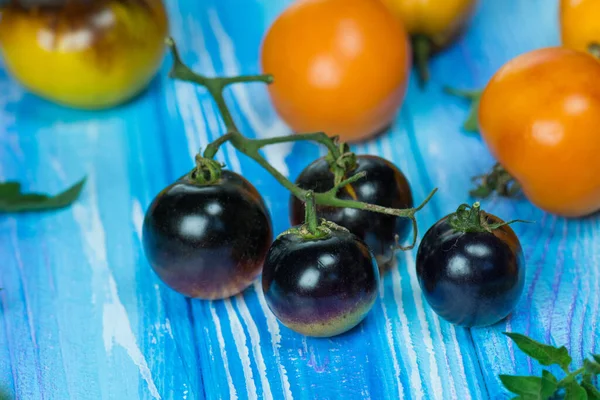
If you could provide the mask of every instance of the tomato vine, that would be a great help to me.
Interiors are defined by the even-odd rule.
[[[323,132],[303,133],[264,139],[252,139],[243,135],[238,128],[230,112],[223,95],[224,89],[230,85],[238,83],[261,82],[267,84],[273,83],[273,77],[269,74],[228,77],[207,77],[193,71],[183,62],[173,39],[169,38],[166,43],[170,49],[174,63],[169,75],[173,79],[195,83],[205,88],[211,96],[217,107],[226,127],[226,133],[208,145],[202,154],[196,155],[196,166],[191,173],[193,178],[202,184],[218,181],[222,165],[212,160],[222,145],[228,142],[240,152],[251,158],[267,171],[284,187],[300,200],[305,203],[310,192],[296,185],[275,168],[260,154],[260,150],[266,146],[279,143],[302,141],[312,141],[327,146],[331,158],[336,161],[348,156],[345,145],[339,146],[337,137],[330,137]],[[397,246],[402,250],[412,249],[416,244],[418,230],[415,214],[423,208],[431,199],[437,190],[433,190],[418,207],[403,209],[395,209],[358,201],[342,199],[337,196],[338,190],[360,179],[365,178],[365,174],[357,174],[347,179],[339,179],[336,185],[328,191],[314,194],[314,203],[320,205],[360,209],[400,217],[409,218],[413,226],[413,239],[409,246]],[[339,162],[329,164],[336,176],[341,177],[348,171],[343,170],[349,163]]]

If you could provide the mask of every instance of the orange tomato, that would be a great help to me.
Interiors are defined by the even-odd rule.
[[[381,2],[370,0],[303,0],[294,4],[278,17],[265,36],[262,48],[262,67],[265,72],[273,74],[275,82],[268,88],[275,108],[284,121],[296,132],[324,131],[333,135],[339,135],[343,141],[355,141],[364,139],[382,130],[391,123],[404,98],[411,63],[407,36],[402,25]]]
[[[47,99],[73,107],[89,109],[99,109],[113,106],[128,100],[140,92],[150,81],[160,66],[163,57],[165,37],[167,33],[167,20],[164,8],[160,0],[70,0],[59,6],[51,6],[40,8],[24,8],[12,3],[2,8],[2,16],[0,20],[0,45],[6,65],[13,76],[31,91]]]
[[[535,205],[551,213],[569,217],[583,216],[600,210],[600,137],[598,133],[600,121],[600,63],[589,54],[565,48],[547,48],[530,52],[515,58],[500,69],[491,80],[483,92],[479,110],[479,122],[483,138],[498,161],[521,185],[524,193]]]
[[[561,0],[560,11],[561,32],[562,42],[564,46],[581,51],[588,51],[593,44],[600,46],[600,0]]]

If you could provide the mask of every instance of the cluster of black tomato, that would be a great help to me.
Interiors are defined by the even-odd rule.
[[[413,247],[417,237],[415,214],[431,197],[414,209],[410,185],[404,175],[391,162],[376,156],[351,154],[348,147],[323,134],[301,134],[265,140],[248,140],[237,129],[221,93],[228,84],[254,81],[271,82],[270,76],[246,76],[230,78],[207,78],[192,71],[181,61],[174,43],[169,41],[175,63],[170,75],[177,79],[194,82],[205,87],[216,102],[228,132],[207,147],[204,154],[196,156],[196,168],[159,193],[147,210],[143,227],[143,243],[146,255],[154,271],[168,286],[189,297],[209,300],[226,298],[242,292],[262,273],[262,289],[269,308],[282,323],[296,332],[312,336],[333,336],[349,330],[362,321],[375,302],[381,275],[395,266],[395,252],[413,225]],[[419,247],[416,264],[419,281],[428,302],[439,315],[453,323],[468,326],[492,324],[509,315],[523,290],[524,274],[522,250],[517,237],[508,225],[494,216],[481,211],[477,202],[473,207],[463,205],[429,229]],[[227,141],[268,170],[293,193],[290,199],[290,219],[293,227],[279,235],[274,242],[271,221],[265,202],[254,186],[241,175],[224,169],[212,158],[221,145]],[[296,140],[313,140],[328,146],[329,154],[306,167],[293,185],[261,157],[258,150],[264,145]]]
[[[152,203],[146,215],[143,234],[146,255],[156,273],[168,286],[189,297],[205,299],[221,299],[237,294],[247,288],[262,271],[262,287],[269,308],[283,324],[297,332],[312,336],[332,336],[349,330],[363,319],[376,300],[380,275],[395,265],[394,247],[399,234],[405,236],[411,227],[408,219],[358,209],[317,206],[318,216],[326,220],[319,227],[323,234],[316,237],[303,229],[304,204],[292,196],[290,202],[290,219],[295,228],[283,233],[273,242],[270,216],[262,197],[250,182],[236,173],[224,170],[216,184],[199,184],[190,173],[162,191]],[[508,225],[476,208],[463,207],[433,226],[424,236],[417,255],[417,274],[427,301],[438,314],[451,322],[467,326],[492,324],[505,317],[514,307],[522,291],[524,278],[522,251],[517,237]],[[338,194],[339,198],[356,200],[392,208],[411,208],[413,203],[410,187],[404,175],[391,162],[376,156],[357,156],[355,167],[347,176],[366,172],[366,177],[344,187]],[[309,165],[298,177],[296,184],[303,189],[324,192],[334,187],[334,176],[325,157]]]

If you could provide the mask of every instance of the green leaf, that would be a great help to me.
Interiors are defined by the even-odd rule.
[[[546,370],[543,370],[541,381],[541,385],[539,393],[539,399],[545,400],[551,397],[556,391],[558,387],[558,381],[556,377],[550,372]]]
[[[592,356],[596,362],[600,364],[600,355],[598,355],[592,354]]]
[[[600,400],[600,391],[596,388],[589,382],[585,381],[581,383],[581,385],[585,390],[589,399],[592,400]]]
[[[544,378],[532,376],[523,376],[501,375],[499,377],[505,387],[511,392],[521,396],[521,398],[528,400],[547,400],[556,391],[557,385],[556,378],[544,374]]]
[[[564,400],[588,400],[588,396],[586,390],[575,381],[572,381],[565,387],[566,391],[565,395]]]
[[[471,105],[468,116],[463,125],[463,129],[468,132],[478,132],[479,130],[478,114],[479,108],[482,92],[481,90],[463,90],[450,87],[445,87],[444,91],[448,94],[466,99],[471,101]]]
[[[559,348],[543,344],[521,334],[504,332],[504,334],[512,339],[519,348],[525,353],[536,360],[541,364],[547,366],[555,364],[566,370],[572,361],[567,349],[563,346]]]
[[[600,374],[600,363],[594,362],[596,361],[591,361],[585,358],[584,362],[584,366],[586,373],[588,373],[592,375],[596,375]]]
[[[79,196],[85,184],[85,178],[66,190],[54,196],[43,194],[33,193],[25,194],[21,192],[21,185],[17,182],[10,182],[0,183],[0,213],[17,212],[40,211],[58,209],[66,207],[73,203]]]

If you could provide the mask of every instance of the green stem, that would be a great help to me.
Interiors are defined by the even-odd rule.
[[[558,382],[558,387],[563,387],[570,382],[580,374],[585,371],[585,367],[581,367],[581,368],[569,373],[568,369],[563,369],[567,376]]]
[[[202,157],[212,159],[216,154],[221,146],[222,145],[233,138],[233,133],[230,132],[218,138],[214,141],[207,145]]]
[[[474,101],[479,99],[481,97],[482,91],[483,90],[468,90],[460,89],[448,86],[445,86],[443,90],[444,90],[445,93],[458,97],[466,98],[465,99]]]
[[[431,55],[432,47],[431,40],[423,35],[415,35],[412,39],[414,58],[419,77],[419,83],[421,88],[423,88],[430,78],[430,75],[428,65],[429,59]]]
[[[600,59],[600,43],[594,42],[593,42],[588,46],[588,50],[592,55],[598,59]]]
[[[311,190],[306,193],[305,212],[305,222],[307,225],[309,232],[313,235],[318,235],[318,223],[316,207],[314,196],[314,194]]]
[[[417,227],[415,214],[429,202],[438,189],[434,189],[418,207],[407,209],[397,209],[351,200],[346,200],[336,197],[339,189],[364,177],[364,174],[357,174],[345,180],[342,180],[327,192],[316,193],[302,189],[293,183],[270,164],[260,153],[260,149],[265,146],[279,143],[309,140],[326,145],[335,161],[344,156],[336,142],[338,138],[328,136],[323,132],[298,134],[280,137],[263,139],[249,139],[240,133],[231,115],[223,96],[223,91],[226,85],[243,82],[258,82],[271,83],[274,79],[269,75],[256,75],[232,77],[209,78],[196,73],[183,64],[173,39],[168,39],[167,44],[170,48],[174,60],[174,64],[169,75],[172,78],[195,83],[206,88],[217,105],[226,127],[227,133],[207,146],[202,157],[197,158],[198,164],[214,166],[209,163],[223,143],[229,142],[239,151],[255,161],[268,172],[284,187],[296,197],[307,204],[307,223],[312,234],[316,223],[316,211],[315,218],[308,214],[310,209],[319,205],[366,210],[411,219],[413,226],[413,243],[409,246],[399,248],[404,249],[414,248],[417,237]]]

